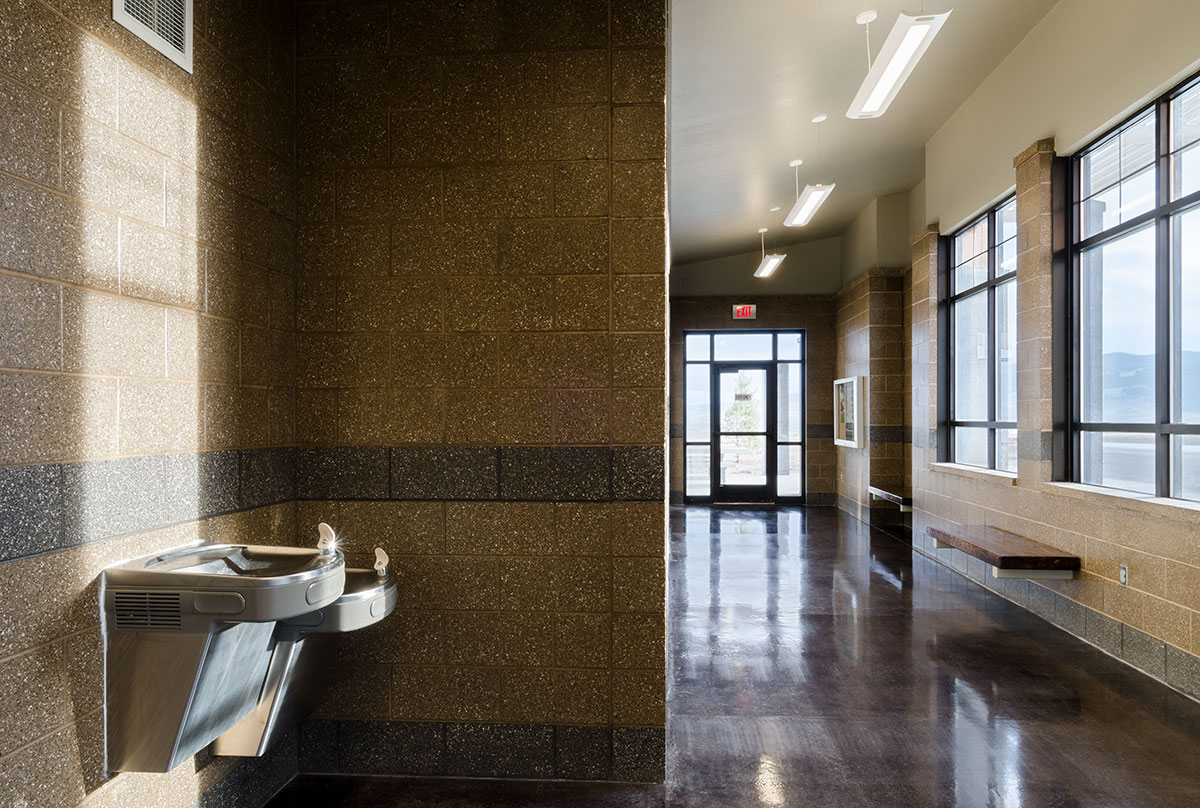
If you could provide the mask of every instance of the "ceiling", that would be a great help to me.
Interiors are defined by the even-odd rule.
[[[924,177],[924,144],[1057,0],[933,0],[672,0],[670,30],[669,157],[672,262],[682,264],[757,249],[759,227],[769,227],[768,241],[791,243],[840,234],[875,197],[908,191]],[[850,121],[844,114],[867,72],[865,33],[853,20],[860,10],[876,9],[880,18],[871,25],[871,49],[877,53],[900,11],[916,12],[954,10],[883,118]],[[837,182],[837,188],[807,228],[784,229],[781,221],[794,200],[794,174],[787,162],[801,157],[800,183]],[[830,116],[820,125],[810,122],[819,112]],[[769,214],[774,204],[784,209]]]

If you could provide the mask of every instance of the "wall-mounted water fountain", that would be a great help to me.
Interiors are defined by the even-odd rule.
[[[382,620],[395,606],[396,588],[383,551],[378,549],[376,570],[347,570],[331,528],[321,524],[321,542],[316,549],[232,544],[202,545],[140,557],[105,570],[102,593],[106,663],[106,752],[109,771],[166,772],[225,734],[217,754],[258,755],[310,708],[330,668],[332,635]]]

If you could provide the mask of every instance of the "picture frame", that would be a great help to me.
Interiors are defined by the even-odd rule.
[[[862,389],[866,386],[859,381],[864,377],[856,376],[834,380],[834,445],[852,448],[861,448],[863,444]]]

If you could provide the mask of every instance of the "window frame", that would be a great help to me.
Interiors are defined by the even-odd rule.
[[[982,214],[969,221],[953,233],[942,237],[939,246],[939,344],[946,348],[940,351],[938,457],[940,462],[958,463],[982,470],[1015,475],[1016,469],[997,469],[997,435],[1000,430],[1017,431],[1017,420],[997,420],[998,323],[997,316],[997,289],[1004,284],[1017,283],[1017,268],[998,276],[998,247],[1007,241],[997,243],[997,220],[1000,211],[1016,201],[1016,193],[1007,195]],[[987,377],[987,419],[956,419],[955,362],[956,331],[954,313],[954,304],[982,292],[987,294],[987,328],[989,343]],[[984,221],[987,225],[987,276],[984,281],[961,291],[954,288],[954,275],[959,265],[955,263],[955,245],[958,238]],[[963,462],[956,457],[954,432],[959,428],[981,428],[987,430],[988,446],[987,466]]]
[[[1189,90],[1200,91],[1200,74],[1193,75],[1137,109],[1062,161],[1061,180],[1067,185],[1064,210],[1055,212],[1055,224],[1063,227],[1065,260],[1061,261],[1066,275],[1064,302],[1055,304],[1063,315],[1063,340],[1070,356],[1065,373],[1057,373],[1056,396],[1063,399],[1065,439],[1059,456],[1056,440],[1055,479],[1141,496],[1191,502],[1175,495],[1172,467],[1179,465],[1170,444],[1174,435],[1200,435],[1200,423],[1175,422],[1172,416],[1172,397],[1176,390],[1172,355],[1174,330],[1179,316],[1173,265],[1174,221],[1178,216],[1200,208],[1200,189],[1173,200],[1174,166],[1172,101]],[[1082,417],[1082,259],[1085,252],[1115,242],[1149,226],[1153,231],[1155,245],[1154,268],[1154,417],[1152,423],[1130,423],[1115,421],[1085,422]],[[1138,121],[1149,112],[1153,112],[1155,153],[1149,165],[1155,170],[1155,204],[1150,210],[1083,238],[1082,161],[1087,154]],[[1083,434],[1104,432],[1148,434],[1154,436],[1154,494],[1113,487],[1097,482],[1084,482],[1082,455]],[[1179,152],[1195,145],[1194,141],[1181,147]],[[1128,178],[1119,176],[1116,185]]]

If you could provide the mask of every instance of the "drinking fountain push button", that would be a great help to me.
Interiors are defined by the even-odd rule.
[[[234,592],[194,592],[192,601],[194,610],[199,614],[222,615],[239,615],[245,610],[246,601],[242,595]]]
[[[306,591],[306,599],[309,604],[317,604],[328,600],[331,596],[335,596],[342,591],[344,580],[324,579],[316,582],[310,585]]]

